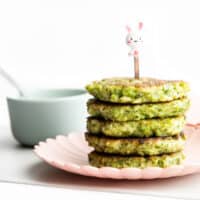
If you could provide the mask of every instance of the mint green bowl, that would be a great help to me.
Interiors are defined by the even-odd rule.
[[[21,144],[28,146],[32,146],[36,144],[40,141],[44,141],[47,137],[48,138],[54,137],[59,134],[67,134],[70,132],[80,132],[85,130],[87,113],[86,110],[86,102],[88,98],[87,92],[82,89],[56,89],[52,90],[35,90],[30,92],[26,92],[26,97],[8,97],[7,100],[10,119],[11,127],[12,132],[17,141]]]

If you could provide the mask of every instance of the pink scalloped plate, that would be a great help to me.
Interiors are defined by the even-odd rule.
[[[37,145],[36,145],[34,150],[37,155],[46,162],[51,165],[57,168],[73,173],[88,176],[96,177],[100,178],[123,179],[130,179],[134,180],[139,179],[152,179],[173,177],[178,176],[182,176],[195,173],[200,172],[200,158],[199,154],[200,150],[200,126],[188,124],[185,128],[185,132],[187,136],[187,140],[185,148],[186,159],[182,165],[173,166],[168,168],[164,168],[154,167],[142,169],[134,168],[129,168],[119,169],[108,167],[97,168],[89,165],[88,160],[87,154],[93,149],[88,146],[84,138],[84,134],[76,133],[71,133],[67,136],[60,135],[53,139],[48,139],[44,142],[41,142]]]

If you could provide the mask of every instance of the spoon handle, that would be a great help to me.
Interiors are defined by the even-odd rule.
[[[20,96],[24,96],[24,94],[21,88],[17,82],[12,78],[13,77],[9,75],[11,74],[9,74],[3,69],[1,65],[0,66],[0,73],[10,84],[16,88],[20,95]]]

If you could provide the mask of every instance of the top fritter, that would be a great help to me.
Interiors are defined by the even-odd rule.
[[[112,78],[104,79],[99,81],[95,81],[85,87],[89,93],[98,99],[103,101],[117,103],[128,103],[137,104],[151,102],[160,102],[171,101],[175,99],[181,98],[186,96],[189,91],[189,87],[188,83],[183,81],[161,80],[156,79],[152,78],[143,78],[137,79],[125,77],[123,78]]]

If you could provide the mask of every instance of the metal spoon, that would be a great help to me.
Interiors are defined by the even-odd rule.
[[[15,87],[15,90],[16,88],[20,96],[24,97],[24,93],[23,90],[17,82],[15,79],[14,81],[14,79],[10,74],[6,72],[2,66],[0,64],[0,73],[2,76],[3,77],[14,87]]]

